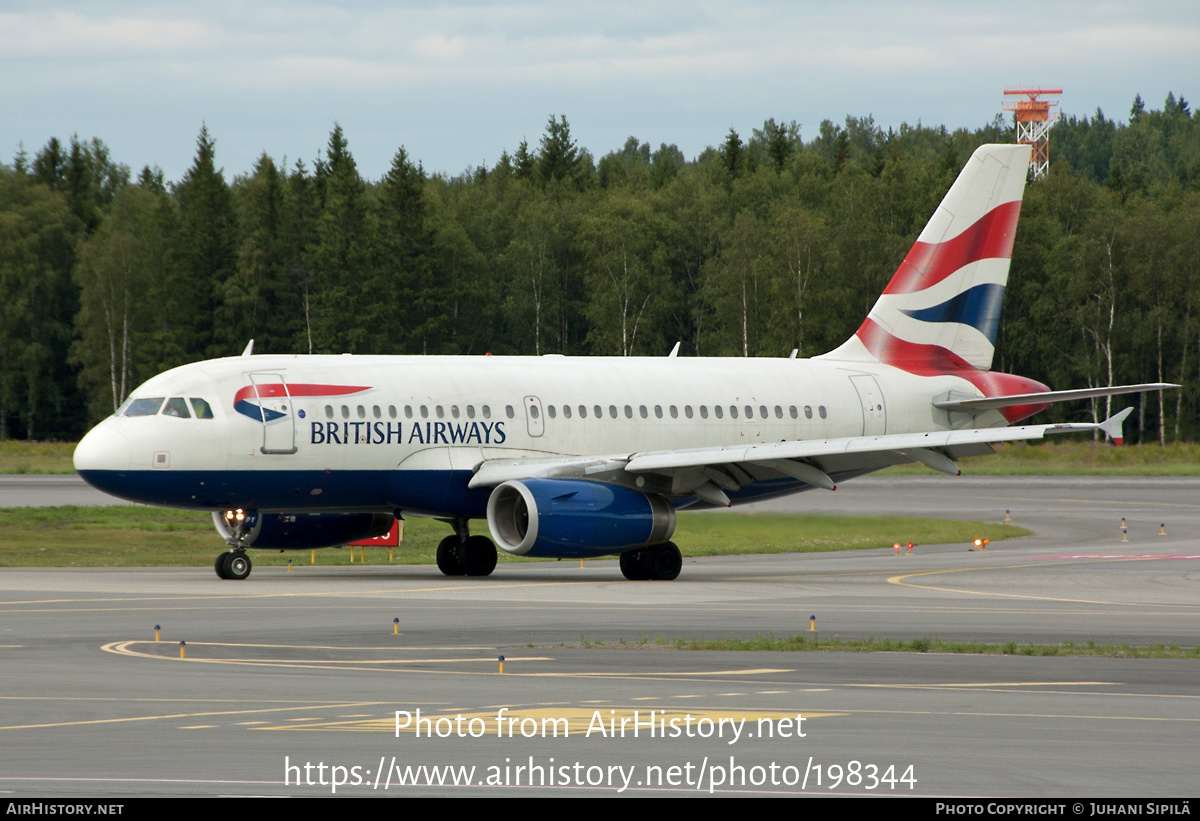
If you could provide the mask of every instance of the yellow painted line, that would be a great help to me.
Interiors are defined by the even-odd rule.
[[[233,716],[283,712],[293,712],[299,710],[316,710],[343,709],[350,707],[380,706],[385,703],[373,701],[315,705],[307,707],[299,706],[242,710],[230,710],[141,716],[31,724],[0,726],[0,730],[17,730],[129,723],[148,721],[173,720],[218,716]]]
[[[956,593],[989,597],[1085,604],[1130,607],[1189,607],[1193,605],[1175,604],[1160,604],[1144,602],[1125,602],[1068,598],[1064,597],[1039,596],[1011,593],[981,591],[916,584],[906,581],[910,579],[964,572],[980,572],[1045,567],[1049,564],[1060,564],[1062,563],[1047,563],[946,569],[922,571],[894,576],[887,579],[888,583],[900,586],[946,593]]]
[[[494,665],[496,660],[491,658],[434,658],[361,660],[349,659],[258,658],[191,658],[181,659],[186,662],[250,664],[259,665],[319,665],[323,667],[349,665],[390,665],[467,663]],[[152,640],[127,640],[103,645],[102,651],[124,656],[158,660],[181,661],[176,655],[167,652],[149,653],[131,649],[133,645],[147,645],[161,649],[173,649],[173,642],[156,642]],[[252,645],[202,642],[188,643],[187,648],[220,647],[270,649],[274,645]],[[507,657],[505,661],[554,661],[552,657]],[[334,647],[308,648],[291,645],[279,645],[283,649],[339,649]],[[357,652],[358,648],[347,648],[347,652]]]
[[[618,583],[615,578],[579,581],[546,581],[530,582],[500,581],[489,584],[447,585],[443,586],[352,591],[346,590],[239,594],[229,593],[216,593],[205,595],[175,596],[139,596],[94,598],[88,597],[6,601],[3,605],[82,603],[143,603],[192,601],[201,602],[231,600],[239,602],[285,598],[356,598],[369,596],[399,600],[414,593],[439,593],[469,590],[475,592],[504,592],[524,588],[594,586]],[[346,582],[353,581],[347,577]]]
[[[745,722],[743,737],[757,737],[758,721],[794,721],[799,714],[806,720],[842,716],[843,712],[822,712],[704,708],[697,709],[657,708],[648,711],[626,707],[615,707],[607,710],[576,707],[519,707],[505,710],[501,726],[502,738],[547,738],[568,736],[586,736],[590,728],[592,737],[620,737],[624,720],[624,737],[633,737],[636,711],[642,724],[638,729],[638,738],[651,738],[647,721],[655,722],[655,738],[663,738],[664,725],[667,738],[681,737],[687,732],[689,716],[693,733],[701,720],[708,719],[719,729],[724,718],[724,740],[731,739],[730,722]],[[462,737],[469,737],[470,725],[474,719],[477,734],[481,722],[484,729],[478,738],[495,737],[497,732],[497,710],[483,712],[477,710],[453,711],[421,716],[420,730],[423,735],[428,727],[436,738],[439,719],[443,731],[457,737],[461,728]],[[327,731],[386,732],[394,735],[397,731],[395,715],[383,718],[354,722],[331,722],[319,725],[280,725],[253,729],[276,731]],[[418,731],[414,716],[413,726],[400,728],[399,733],[414,734]],[[673,721],[678,723],[679,735],[674,735]],[[709,739],[720,738],[715,730]],[[522,723],[529,734],[522,736]],[[793,725],[790,732],[799,729]],[[745,730],[755,735],[745,735]]]

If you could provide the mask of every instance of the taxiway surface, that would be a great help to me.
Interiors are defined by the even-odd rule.
[[[247,582],[224,582],[202,569],[0,570],[0,789],[20,795],[333,795],[337,795],[706,793],[1093,796],[1175,796],[1195,793],[1194,741],[1200,720],[1200,677],[1196,661],[965,655],[685,652],[668,649],[675,638],[805,634],[814,615],[820,636],[973,639],[995,642],[1195,643],[1200,617],[1200,481],[1173,479],[992,479],[899,477],[858,480],[832,493],[804,494],[761,508],[934,515],[995,521],[1010,517],[1036,535],[971,553],[966,545],[918,546],[912,557],[885,551],[686,560],[679,581],[626,583],[612,561],[501,566],[489,579],[447,579],[428,566],[258,568]],[[417,709],[430,723],[413,733]],[[397,711],[411,723],[396,733]]]

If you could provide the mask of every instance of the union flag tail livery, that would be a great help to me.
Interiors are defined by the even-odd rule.
[[[876,361],[925,375],[963,369],[990,370],[1031,149],[1021,145],[983,146],[973,154],[855,335],[826,358]]]
[[[243,579],[251,573],[247,548],[306,549],[335,546],[385,533],[398,516],[434,517],[453,526],[437,550],[437,567],[446,575],[487,576],[496,567],[497,545],[510,554],[560,558],[617,555],[628,580],[674,579],[684,560],[672,538],[676,510],[690,506],[721,506],[836,485],[894,464],[912,462],[957,475],[957,458],[991,452],[990,443],[1040,439],[1049,434],[1098,430],[1118,442],[1129,408],[1100,423],[1009,426],[1053,402],[1174,387],[1160,383],[1052,392],[1038,381],[990,371],[1029,156],[1025,146],[984,146],[975,152],[857,332],[837,350],[815,359],[649,358],[326,356],[254,355],[252,342],[240,356],[185,365],[150,379],[81,441],[74,456],[77,472],[98,489],[138,502],[211,511],[217,531],[229,547],[213,565],[221,579]],[[470,534],[470,520],[485,519],[492,538]]]

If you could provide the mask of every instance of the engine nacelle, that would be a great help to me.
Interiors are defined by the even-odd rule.
[[[576,479],[528,479],[508,481],[496,487],[489,498],[487,516],[490,532],[498,547],[512,554],[545,557],[581,557],[609,555],[667,541],[673,533],[675,525],[675,509],[661,497],[648,495],[625,487]]]
[[[212,513],[217,531],[226,542],[246,547],[281,549],[310,549],[345,545],[351,542],[385,535],[391,528],[395,517],[389,514],[277,513],[238,510]]]

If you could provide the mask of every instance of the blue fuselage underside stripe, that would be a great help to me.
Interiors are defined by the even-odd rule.
[[[240,508],[267,511],[339,510],[344,511],[412,510],[449,517],[485,518],[491,488],[468,488],[473,471],[180,471],[92,471],[79,472],[88,483],[114,496],[171,507],[210,510]],[[727,493],[734,502],[771,498],[810,488],[790,478],[758,482]],[[840,482],[861,472],[832,477]],[[683,499],[676,504],[691,507],[694,500]]]

